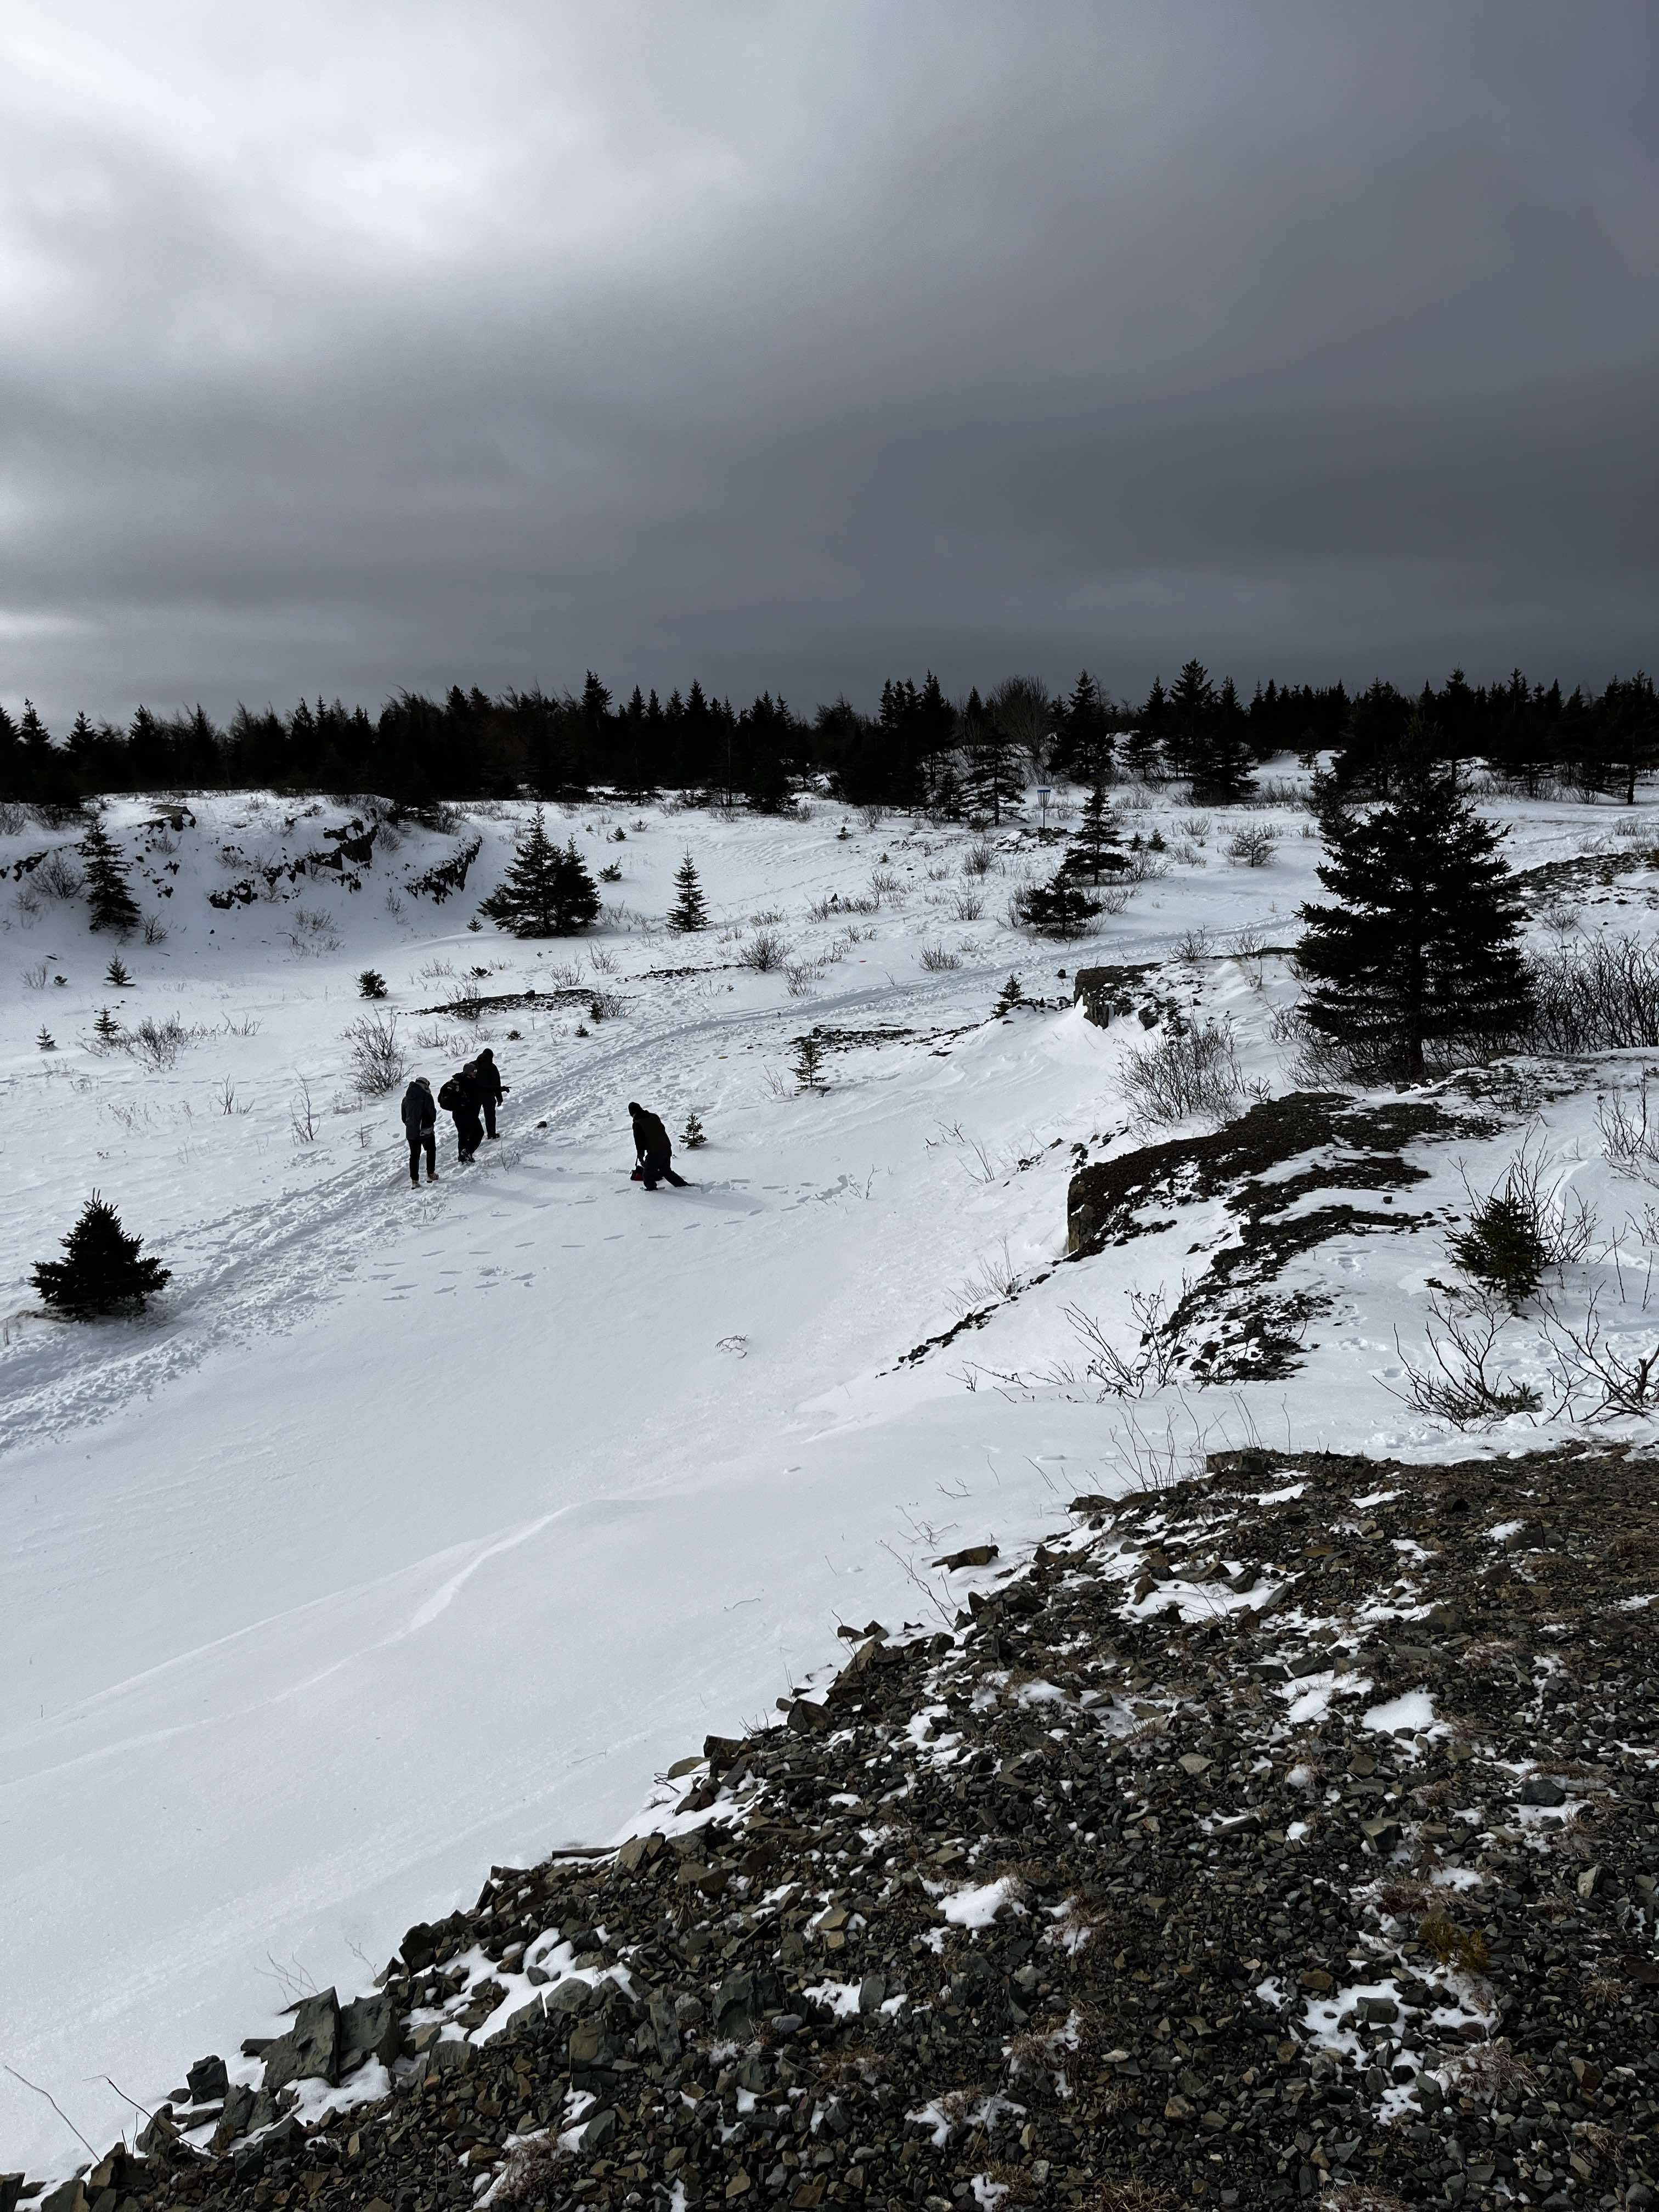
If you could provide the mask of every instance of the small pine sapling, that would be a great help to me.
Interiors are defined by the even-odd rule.
[[[38,1033],[37,1042],[39,1048],[43,1052],[52,1052],[57,1049],[56,1041],[44,1024]]]
[[[793,1066],[799,1088],[808,1091],[820,1091],[827,1088],[823,1078],[823,1049],[816,1036],[807,1035],[796,1041]]]
[[[668,927],[678,933],[692,933],[708,927],[708,908],[695,862],[688,850],[674,878],[678,896],[666,917]]]
[[[113,957],[107,966],[105,974],[105,981],[114,988],[127,988],[132,986],[132,976],[118,957]]]
[[[1000,1018],[1027,1003],[1018,975],[1012,973],[1002,987],[994,1008],[994,1013]]]
[[[93,1023],[94,1034],[100,1044],[106,1046],[112,1045],[118,1041],[121,1034],[120,1024],[106,1007],[100,1007]]]
[[[115,1210],[94,1192],[70,1234],[63,1239],[64,1259],[38,1263],[31,1274],[33,1285],[46,1304],[75,1318],[85,1318],[129,1305],[143,1310],[146,1298],[162,1289],[171,1274],[154,1256],[141,1256],[142,1237],[125,1235]]]
[[[700,1148],[707,1143],[706,1132],[694,1109],[689,1114],[680,1140],[684,1149],[689,1150]]]
[[[601,867],[598,872],[599,880],[608,884],[614,884],[622,881],[622,869],[619,863],[612,863]]]
[[[388,988],[384,975],[371,968],[360,972],[357,980],[359,997],[368,1000],[382,1000],[387,996]]]

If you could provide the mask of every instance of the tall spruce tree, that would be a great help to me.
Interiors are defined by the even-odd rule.
[[[479,913],[516,937],[556,937],[591,925],[599,916],[599,904],[597,890],[573,840],[562,850],[548,836],[539,807],[519,841],[507,873],[497,890],[480,905]]]
[[[1097,682],[1086,669],[1079,672],[1067,701],[1057,714],[1057,744],[1051,767],[1057,772],[1092,786],[1102,782],[1110,775],[1113,766],[1113,736],[1109,713]]]
[[[162,1289],[171,1273],[153,1256],[141,1256],[142,1238],[124,1233],[117,1212],[94,1191],[69,1235],[63,1239],[64,1259],[37,1263],[31,1276],[34,1286],[46,1304],[78,1319],[108,1313],[125,1306],[143,1307],[146,1298]]]
[[[1119,821],[1103,782],[1097,782],[1085,802],[1078,830],[1074,832],[1063,864],[1065,874],[1098,885],[1105,873],[1117,873],[1128,865],[1115,849],[1121,842]]]
[[[94,819],[78,848],[84,871],[90,927],[94,931],[111,929],[124,936],[137,926],[143,917],[127,884],[125,862],[118,849],[104,830],[100,821]]]
[[[1127,734],[1121,750],[1125,763],[1133,775],[1145,782],[1158,777],[1163,768],[1164,748],[1170,730],[1169,697],[1160,678],[1156,678],[1138,715],[1136,727]]]
[[[708,908],[694,860],[688,850],[675,874],[676,898],[666,916],[668,927],[685,934],[702,930],[708,925]]]
[[[1216,710],[1216,695],[1206,667],[1194,658],[1182,665],[1168,699],[1168,727],[1164,742],[1165,760],[1173,775],[1192,777],[1209,737]]]
[[[1212,805],[1235,804],[1245,798],[1254,786],[1254,764],[1245,716],[1231,678],[1227,678],[1207,713],[1194,720],[1185,763],[1194,802]]]
[[[1299,911],[1306,929],[1297,952],[1301,972],[1313,983],[1302,1008],[1311,1026],[1364,1064],[1414,1078],[1423,1075],[1430,1044],[1510,1035],[1528,1019],[1531,994],[1516,939],[1520,907],[1512,873],[1498,851],[1503,833],[1475,812],[1460,787],[1455,765],[1432,757],[1420,740],[1396,761],[1389,798],[1362,815],[1332,799],[1321,820],[1328,856],[1316,872],[1333,903],[1305,903]]]

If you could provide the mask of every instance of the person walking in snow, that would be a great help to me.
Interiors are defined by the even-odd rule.
[[[471,1070],[464,1066],[447,1081],[439,1093],[437,1104],[451,1113],[455,1123],[458,1149],[458,1165],[471,1163],[483,1136],[479,1110],[480,1095]]]
[[[495,1121],[497,1104],[511,1087],[502,1085],[491,1048],[484,1048],[466,1071],[472,1078],[483,1119],[484,1133],[490,1140],[497,1138]]]
[[[647,1191],[654,1191],[659,1180],[665,1180],[674,1188],[686,1188],[685,1180],[674,1171],[671,1164],[671,1141],[661,1119],[634,1101],[629,1103],[637,1160],[636,1172]]]
[[[418,1186],[420,1161],[424,1152],[428,1182],[435,1181],[435,1134],[436,1109],[427,1078],[418,1075],[412,1079],[404,1094],[400,1111],[409,1145],[410,1180],[412,1186]]]

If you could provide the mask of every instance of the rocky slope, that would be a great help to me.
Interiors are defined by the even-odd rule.
[[[1074,1500],[1067,1528],[1006,1572],[978,1554],[945,1565],[971,1594],[953,1624],[870,1625],[823,1700],[802,1698],[757,1734],[708,1741],[654,1832],[609,1852],[497,1872],[472,1911],[412,1931],[368,1998],[308,1997],[279,2042],[203,2063],[139,2141],[51,2192],[0,2180],[0,2212],[143,2212],[161,2205],[430,2212],[483,2201],[531,2206],[1074,2207],[1091,2212],[1314,2202],[1352,2208],[1648,2205],[1659,2166],[1659,1964],[1656,1960],[1659,1530],[1650,1462],[1614,1447],[1421,1468],[1332,1456],[1243,1452],[1127,1498]]]

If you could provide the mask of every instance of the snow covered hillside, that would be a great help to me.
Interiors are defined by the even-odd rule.
[[[1473,1446],[1397,1395],[1424,1341],[1449,1224],[1527,1144],[1596,1224],[1566,1285],[1622,1342],[1648,1328],[1654,1194],[1605,1154],[1606,1093],[1639,1110],[1641,1053],[1441,1085],[1443,1127],[1317,1142],[1321,1188],[1247,1212],[1279,1224],[1255,1275],[1217,1290],[1208,1364],[1188,1344],[1147,1368],[1144,1346],[1237,1227],[1224,1181],[1137,1185],[1127,1238],[1066,1261],[1073,1174],[1184,1132],[1133,1126],[1124,1064],[1181,1017],[1231,1024],[1243,1105],[1297,1087],[1280,1017],[1296,996],[1284,957],[1320,851],[1289,785],[1278,805],[1196,816],[1168,793],[1124,793],[1126,831],[1162,844],[1125,907],[1078,943],[1038,944],[1008,921],[1010,894],[1054,860],[1030,830],[975,835],[815,803],[804,821],[589,805],[548,815],[611,882],[598,930],[544,945],[469,927],[528,809],[489,806],[417,831],[352,802],[216,797],[114,803],[105,816],[160,942],[89,933],[68,830],[0,835],[0,1061],[8,1231],[0,1370],[0,2057],[101,2145],[207,2050],[223,2050],[305,1988],[362,1986],[406,1926],[471,1898],[491,1864],[611,1838],[637,1818],[666,1766],[833,1663],[837,1624],[947,1618],[972,1578],[931,1565],[943,1552],[994,1541],[1006,1559],[1053,1526],[1074,1493],[1122,1489],[1206,1441],[1434,1455]],[[1492,801],[1535,885],[1538,942],[1651,929],[1656,810]],[[499,1141],[460,1170],[443,1116],[436,1188],[410,1189],[397,1099],[354,1092],[349,1036],[367,967],[384,973],[409,1069],[441,1080],[488,1042],[509,1085]],[[44,1318],[28,1284],[95,1187],[173,1273],[144,1319],[78,1327]],[[628,1100],[707,1128],[682,1193],[631,1185]],[[81,2147],[44,2097],[0,2075],[0,2169],[70,2163]],[[1504,1334],[1504,1369],[1550,1403],[1551,1346],[1534,1321]],[[690,851],[714,913],[704,933],[665,931],[674,870]],[[1108,1026],[1071,1001],[1079,967],[1129,969]],[[793,1041],[819,1032],[827,1089],[804,1092],[791,1069]],[[1525,1413],[1485,1432],[1499,1453],[1540,1440]],[[1127,1397],[1102,1382],[1113,1356],[1141,1371]],[[1034,1004],[992,1013],[1011,970]],[[1238,1164],[1263,1188],[1290,1165]]]

